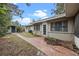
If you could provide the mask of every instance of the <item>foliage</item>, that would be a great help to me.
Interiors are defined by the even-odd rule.
[[[31,6],[31,4],[30,3],[26,3],[27,6]]]
[[[31,30],[27,31],[32,34],[33,34],[33,31]]]
[[[14,21],[16,22],[12,22],[12,26],[16,26],[16,30],[17,32],[21,32],[25,31],[25,27],[21,25],[18,21]]]
[[[64,3],[57,3],[56,5],[56,9],[51,9],[52,12],[50,13],[53,14],[58,15],[64,13]]]
[[[11,3],[5,4],[7,3],[1,3],[0,6],[0,36],[2,36],[6,34],[7,30],[7,28],[11,23],[12,16],[16,15],[14,16],[20,16],[21,18],[21,16],[23,12],[24,11],[22,11],[15,5]]]
[[[23,28],[24,27],[19,26],[16,27],[17,31],[18,32],[22,32],[26,30]]]
[[[33,35],[30,33],[26,32],[22,32],[19,34],[28,38],[38,37],[37,36],[33,34]]]

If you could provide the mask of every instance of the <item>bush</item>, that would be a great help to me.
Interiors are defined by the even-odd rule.
[[[69,41],[65,41],[53,38],[49,37],[46,37],[45,40],[47,44],[56,45],[65,47],[69,49],[73,49],[73,45],[72,47],[73,42]],[[75,48],[76,48],[76,47],[75,46]]]
[[[0,27],[0,37],[4,36],[4,34],[5,36],[8,30],[6,27]]]
[[[47,40],[51,42],[52,41],[56,41],[57,39],[50,37],[46,37],[45,39],[47,42]]]
[[[59,45],[61,45],[60,41],[61,42],[62,41],[51,37],[47,37],[46,39],[45,37],[45,42],[46,40],[47,44]]]
[[[33,34],[34,36],[39,37],[43,37],[41,35]]]
[[[32,34],[33,34],[33,31],[31,30],[27,31]]]
[[[24,28],[20,26],[16,26],[17,33],[18,32],[24,32],[26,30]]]

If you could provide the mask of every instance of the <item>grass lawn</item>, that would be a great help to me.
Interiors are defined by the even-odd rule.
[[[30,44],[23,40],[18,37],[11,34],[7,34],[9,35],[4,36],[6,37],[0,38],[0,55],[5,56],[11,56],[9,55],[14,56],[19,56],[17,55],[23,56],[21,55],[25,56],[23,55],[30,56],[37,55],[38,51],[38,49],[37,49]],[[25,34],[24,33],[24,35],[25,35]],[[29,33],[29,35],[30,35],[30,34]],[[32,37],[32,36],[31,35],[31,37]]]
[[[21,35],[29,38],[36,37],[36,36],[30,33],[24,32],[20,33]]]

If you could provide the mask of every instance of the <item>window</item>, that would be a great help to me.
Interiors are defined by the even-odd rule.
[[[58,21],[60,22],[51,23],[51,31],[60,31],[67,32],[68,30],[68,21]]]
[[[55,31],[62,31],[62,22],[56,22],[55,25]]]
[[[40,31],[40,25],[34,25],[34,30],[39,31]]]
[[[63,21],[62,26],[62,30],[63,32],[67,32],[68,30],[68,21]]]

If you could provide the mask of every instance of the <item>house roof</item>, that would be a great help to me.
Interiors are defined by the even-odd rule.
[[[27,27],[32,26],[31,22],[30,24],[25,27]]]
[[[30,25],[37,24],[35,23],[40,23],[52,20],[54,20],[65,17],[71,17],[75,15],[79,10],[79,5],[78,7],[79,4],[73,3],[68,3],[70,4],[66,3],[64,5],[64,9],[65,13],[51,17],[39,20],[31,23]],[[29,26],[29,25],[28,24],[28,26]]]
[[[53,20],[65,17],[71,17],[75,15],[79,10],[79,5],[78,7],[79,3],[64,3],[64,9],[65,13],[51,17],[43,19],[37,21],[32,23],[33,24],[37,23],[44,22],[51,20]]]
[[[66,14],[64,13],[62,14],[51,17],[43,19],[42,19],[38,21],[33,22],[32,24],[45,22],[48,21],[57,19],[61,18],[66,17]]]
[[[79,10],[79,3],[66,3],[64,4],[64,8],[66,15],[66,17],[71,17],[77,14]]]

